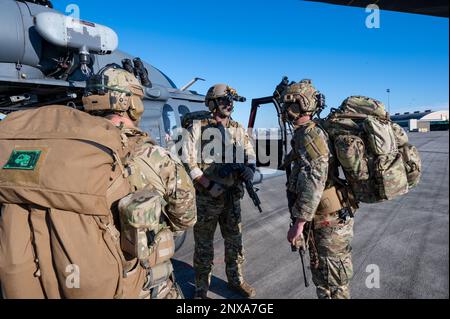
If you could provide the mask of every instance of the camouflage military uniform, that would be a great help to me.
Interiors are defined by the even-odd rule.
[[[243,273],[242,266],[245,260],[243,246],[240,201],[244,195],[242,181],[236,173],[224,178],[219,177],[219,171],[223,166],[224,160],[223,155],[233,146],[240,150],[244,155],[246,163],[256,163],[254,149],[246,132],[237,122],[230,120],[228,127],[221,132],[225,138],[225,150],[219,145],[222,150],[222,154],[217,154],[218,149],[214,155],[209,152],[203,155],[212,156],[211,158],[200,157],[209,143],[201,138],[207,130],[220,128],[221,124],[217,124],[212,118],[207,120],[195,121],[188,130],[190,134],[188,140],[184,145],[183,154],[188,157],[183,160],[193,180],[202,175],[213,181],[225,186],[228,190],[217,198],[212,198],[208,191],[199,185],[196,187],[197,193],[197,207],[198,221],[194,228],[195,245],[194,262],[196,290],[208,291],[213,268],[214,250],[213,244],[215,231],[218,223],[225,243],[225,253],[226,273],[229,283],[239,285],[243,283]]]
[[[83,147],[71,149],[67,154],[76,154],[78,150],[82,151],[74,162],[48,161],[54,168],[58,179],[67,169],[68,174],[65,179],[79,187],[71,191],[77,198],[72,202],[88,202],[94,206],[79,206],[66,199],[65,187],[71,184],[57,183],[54,191],[46,192],[45,197],[55,197],[54,202],[42,203],[32,198],[16,204],[2,198],[0,227],[1,281],[10,280],[8,295],[13,297],[52,298],[149,298],[176,298],[180,295],[174,285],[173,270],[170,260],[174,252],[172,231],[181,231],[193,226],[196,220],[196,209],[193,185],[182,164],[150,140],[146,134],[137,129],[131,129],[140,119],[144,111],[143,99],[144,89],[134,74],[119,68],[115,63],[104,67],[100,73],[87,81],[86,93],[82,98],[85,112],[107,118],[101,119],[62,107],[48,107],[24,114],[28,116],[41,116],[51,125],[42,130],[46,132],[62,132],[63,141],[79,137],[80,144],[93,149],[83,153]],[[127,247],[123,239],[131,232],[127,224],[121,225],[123,204],[131,194],[130,210],[134,210],[136,201],[142,200],[143,207],[149,208],[148,197],[135,196],[138,190],[148,190],[164,207],[164,222],[159,218],[154,220],[164,228],[156,228],[154,235],[137,228],[133,234],[137,234]],[[73,264],[88,274],[81,279],[80,289],[71,289],[65,280],[67,263]],[[90,174],[92,170],[92,177],[73,183],[74,174]],[[74,128],[64,135],[60,127],[71,127],[72,123]],[[91,159],[95,160],[95,166],[80,165]],[[149,257],[156,256],[152,261],[140,257],[148,252]],[[60,144],[48,153],[58,154]],[[91,132],[87,138],[80,134],[84,130]],[[117,126],[121,131],[114,129],[106,119]],[[98,141],[93,137],[98,134],[103,135]],[[111,139],[111,147],[104,140]],[[144,252],[134,249],[144,247]],[[98,210],[101,215],[92,214]],[[161,248],[160,243],[167,243]],[[64,193],[55,195],[50,193]]]
[[[171,153],[158,146],[143,132],[135,128],[124,127],[121,123],[123,147],[129,151],[128,157],[123,160],[132,191],[146,190],[155,191],[165,200],[164,212],[166,216],[165,223],[168,223],[171,231],[176,232],[182,231],[194,225],[196,221],[196,209],[193,185],[181,162],[171,155]],[[133,74],[111,65],[103,73],[108,76],[108,87],[104,88],[108,90],[111,97],[107,103],[99,96],[95,85],[93,91],[83,97],[84,106],[86,111],[95,113],[99,111],[101,116],[105,110],[109,113],[112,109],[117,114],[125,113],[135,123],[139,121],[144,111],[144,106],[142,100],[144,93],[143,87]],[[170,279],[151,290],[152,298],[178,298],[179,294],[174,284],[173,273]],[[152,273],[154,265],[140,263],[139,267],[144,268],[148,273],[146,286],[155,279]],[[136,239],[135,246],[147,248],[146,234]],[[166,260],[163,264],[167,273],[171,272],[172,268],[170,262]],[[173,257],[166,250],[167,258]],[[146,297],[144,290],[140,297]]]
[[[167,204],[163,210],[168,218],[167,222],[173,232],[180,232],[192,227],[196,222],[196,212],[195,191],[191,180],[181,162],[169,152],[163,148],[158,146],[139,130],[123,129],[129,147],[134,150],[131,158],[127,161],[127,165],[130,175],[129,179],[132,186],[136,191],[144,189],[155,191],[162,197]],[[176,299],[181,297],[180,292],[171,280],[160,286],[157,294],[157,298]]]
[[[353,274],[350,243],[353,237],[353,218],[341,219],[338,212],[327,214],[321,214],[318,209],[324,190],[334,186],[338,176],[337,166],[330,151],[329,140],[326,132],[310,120],[309,122],[297,127],[294,135],[292,144],[296,155],[288,185],[289,191],[296,194],[296,199],[292,211],[295,218],[299,218],[312,223],[312,235],[309,243],[313,281],[317,288],[317,294],[320,299],[350,298],[349,283]],[[308,232],[308,223],[305,231]]]

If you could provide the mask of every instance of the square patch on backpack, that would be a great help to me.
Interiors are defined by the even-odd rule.
[[[12,154],[3,169],[20,170],[33,170],[35,169],[41,155],[42,150],[13,150]]]

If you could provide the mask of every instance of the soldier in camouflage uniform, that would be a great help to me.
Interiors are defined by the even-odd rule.
[[[206,97],[206,104],[212,114],[203,120],[195,121],[188,126],[189,135],[183,146],[183,152],[185,165],[195,183],[197,194],[197,205],[198,221],[194,228],[195,244],[194,262],[196,291],[195,298],[206,298],[211,279],[214,255],[214,234],[218,223],[225,243],[225,254],[226,272],[229,287],[245,297],[252,297],[256,296],[256,291],[244,280],[242,266],[244,262],[244,251],[242,239],[242,233],[240,201],[244,194],[242,183],[245,180],[253,180],[256,162],[254,149],[247,134],[240,124],[231,119],[231,114],[233,110],[233,101],[242,101],[235,90],[224,84],[219,84],[210,88]],[[233,173],[228,176],[221,176],[220,172],[226,162],[238,162],[247,164],[243,174]],[[214,132],[222,138],[215,148],[211,148],[210,134]],[[239,159],[233,156],[228,160],[224,158],[224,153],[230,154],[233,149],[245,156]]]
[[[319,103],[321,96],[315,89],[309,80],[304,80],[299,83],[291,84],[284,93],[284,103],[283,108],[286,119],[293,124],[295,131],[292,142],[292,169],[288,184],[288,191],[291,210],[295,222],[287,234],[288,241],[295,245],[300,241],[306,240],[309,246],[313,281],[317,289],[317,296],[321,299],[329,299],[350,298],[349,283],[353,274],[351,251],[351,241],[353,237],[353,221],[354,205],[350,204],[349,196],[345,186],[339,179],[338,168],[327,133],[321,128],[318,122],[312,120],[313,115],[318,111]]]
[[[141,85],[134,75],[114,65],[106,69],[104,73],[108,78],[108,89],[112,91],[108,105],[91,101],[99,98],[95,94],[85,97],[83,101],[87,112],[105,117],[122,130],[123,146],[130,150],[128,158],[124,160],[129,176],[128,178],[132,188],[135,192],[123,199],[119,204],[121,213],[125,210],[131,211],[133,207],[140,206],[145,208],[146,204],[142,202],[143,198],[151,199],[154,193],[160,196],[166,205],[162,208],[167,218],[159,228],[167,227],[175,234],[179,234],[192,227],[196,222],[196,213],[195,190],[190,178],[179,159],[173,156],[170,152],[155,144],[148,135],[137,127],[144,110],[142,99],[144,95]],[[148,281],[152,279],[151,271],[142,264],[137,265],[144,271],[148,271],[149,275],[139,298],[172,299],[182,298],[182,292],[175,283],[173,273],[166,282],[148,290]],[[127,257],[126,252],[124,252],[127,259],[135,260]],[[118,217],[115,221],[119,224]],[[147,247],[148,243],[143,244]]]

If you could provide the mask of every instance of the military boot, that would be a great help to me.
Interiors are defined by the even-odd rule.
[[[194,298],[192,299],[210,299],[207,295],[207,291],[203,290],[196,290],[194,294]]]
[[[239,284],[233,283],[228,283],[228,287],[232,290],[238,293],[243,297],[248,298],[252,298],[256,296],[256,289],[251,286],[246,282],[245,281]]]

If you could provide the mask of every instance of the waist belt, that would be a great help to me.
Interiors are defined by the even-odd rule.
[[[329,214],[334,213],[340,211],[345,208],[351,209],[353,211],[359,208],[351,193],[344,187],[339,189],[334,186],[327,189],[323,192],[322,198],[319,204],[317,211],[318,214]]]

